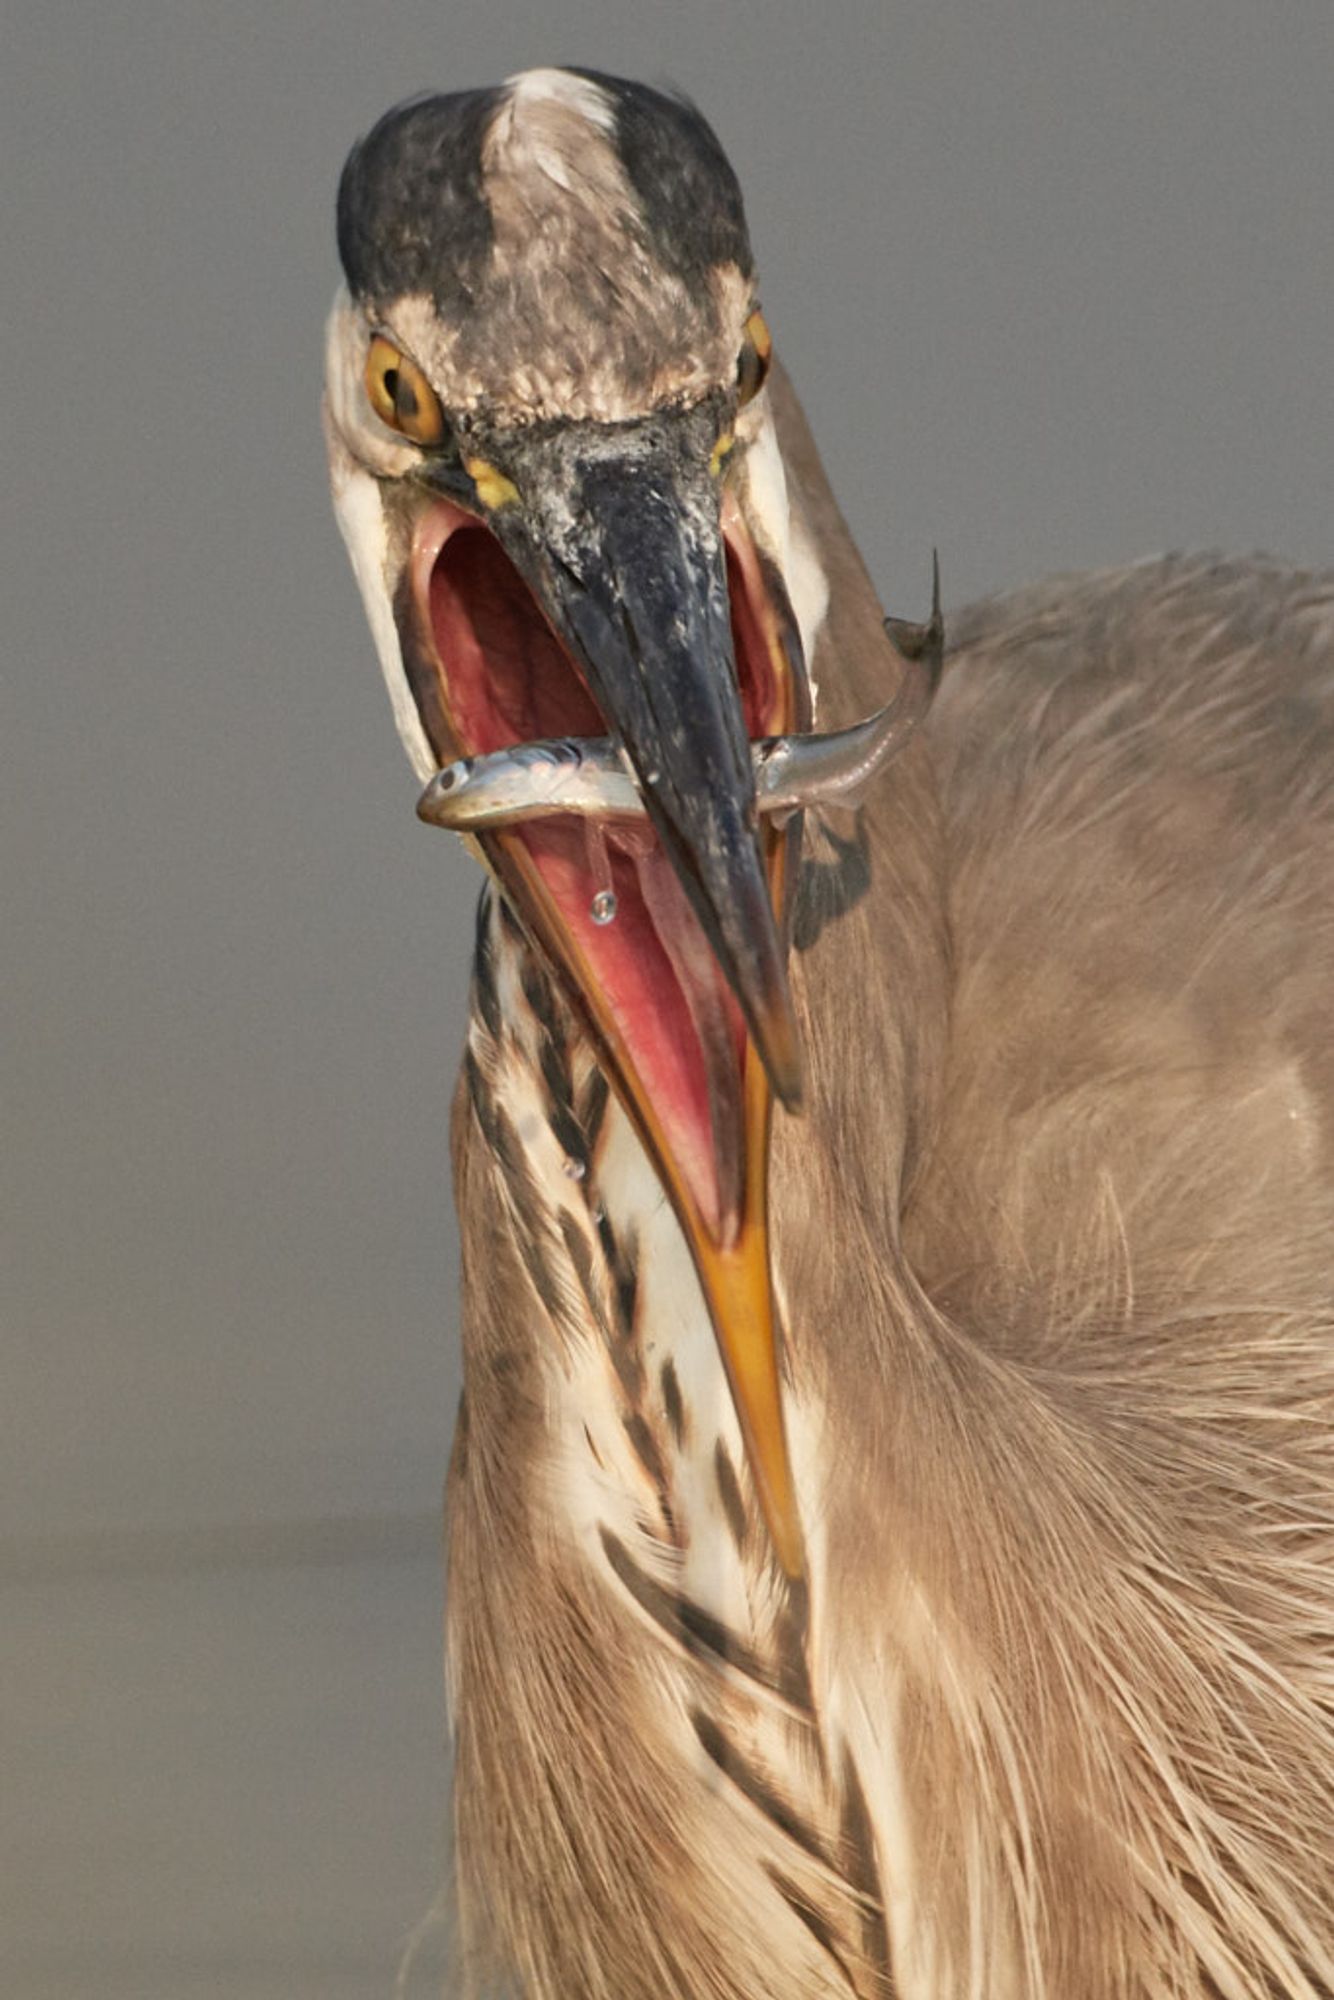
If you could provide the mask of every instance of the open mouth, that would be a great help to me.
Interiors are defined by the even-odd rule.
[[[436,769],[417,804],[422,817],[472,840],[561,984],[652,1163],[687,1244],[725,1369],[754,1487],[777,1561],[791,1579],[804,1573],[803,1532],[785,1434],[777,1317],[769,1262],[768,1143],[774,1101],[800,1109],[803,1063],[788,977],[784,919],[805,806],[825,800],[847,806],[914,735],[940,678],[944,642],[937,587],[928,625],[886,621],[902,670],[890,700],[873,715],[838,732],[812,733],[805,657],[782,579],[761,553],[712,461],[714,413],[699,409],[608,436],[580,429],[526,439],[518,484],[505,473],[477,509],[458,505],[429,477],[392,604],[402,663]]]
[[[716,1245],[727,1249],[742,1224],[758,1131],[746,1111],[761,1080],[739,1007],[663,842],[648,818],[570,816],[539,819],[480,836],[529,927],[566,972],[566,982],[622,1086],[621,1095],[683,1198]],[[614,733],[581,672],[494,534],[471,513],[437,500],[418,524],[412,563],[413,612],[424,655],[416,669],[433,683],[414,690],[436,757],[478,756],[548,737],[605,737]],[[739,520],[724,520],[725,549],[735,675],[746,732],[753,739],[780,734],[805,721],[805,694],[758,553]],[[789,839],[776,825],[764,824],[759,836],[771,897],[781,910]]]

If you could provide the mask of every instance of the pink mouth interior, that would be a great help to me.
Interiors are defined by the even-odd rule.
[[[595,981],[668,1145],[706,1224],[719,1236],[734,1226],[736,1189],[722,1185],[699,1022],[732,1045],[739,1083],[746,1038],[742,1017],[658,838],[645,820],[585,821],[572,816],[525,825],[513,835],[527,848],[562,924]],[[448,707],[464,753],[475,754],[545,737],[608,735],[608,725],[575,666],[492,534],[462,515],[433,555],[427,591],[431,629],[448,688]],[[729,546],[728,565],[734,643],[743,709],[751,737],[775,731],[783,702],[740,559]],[[593,921],[594,898],[608,887],[615,895],[615,916],[608,924]]]

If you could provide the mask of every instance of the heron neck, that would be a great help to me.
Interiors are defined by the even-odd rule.
[[[775,1118],[772,1220],[780,1286],[809,1300],[825,1295],[834,1311],[841,1280],[835,1264],[849,1254],[854,1216],[882,1273],[896,1269],[900,1218],[937,1123],[949,1014],[947,861],[928,723],[923,735],[884,773],[859,811],[807,812],[790,973],[807,1056],[810,1112],[802,1119]],[[820,726],[844,727],[888,698],[899,671],[884,631],[880,601],[831,489],[791,382],[776,370],[771,380],[775,421],[792,506],[828,584],[828,606],[810,661],[820,692]]]

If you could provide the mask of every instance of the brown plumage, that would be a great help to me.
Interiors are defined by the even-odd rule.
[[[525,927],[487,892],[453,1147],[464,1262],[465,1399],[449,1486],[449,1669],[455,1724],[461,1991],[550,2000],[1311,2000],[1334,1993],[1334,1125],[1330,1003],[1334,965],[1334,581],[1265,562],[1176,557],[1038,586],[949,617],[947,674],[924,732],[857,810],[805,815],[789,971],[806,1060],[806,1113],[774,1119],[769,1227],[790,1451],[807,1558],[798,1578],[776,1561],[723,1375],[691,1320],[680,1235],[587,1027]],[[884,699],[896,659],[791,390],[776,372],[768,391],[792,509],[830,593],[809,661],[822,729],[848,724]]]

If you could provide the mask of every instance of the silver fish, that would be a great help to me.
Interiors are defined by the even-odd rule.
[[[487,754],[459,759],[436,774],[424,788],[415,810],[425,822],[456,832],[471,833],[559,815],[606,818],[643,818],[647,809],[637,780],[618,743],[613,738],[557,738],[522,743]],[[787,814],[822,801],[854,806],[876,774],[904,748],[929,708],[940,676],[944,646],[937,567],[934,579],[932,617],[925,626],[887,618],[886,628],[904,663],[904,674],[893,700],[861,722],[839,731],[782,735],[754,741],[752,749],[757,806],[761,814]]]
[[[459,759],[433,776],[416,804],[419,818],[455,832],[474,832],[562,814],[617,817],[642,815],[645,809],[633,777],[611,738],[563,738],[532,741],[484,755]]]

